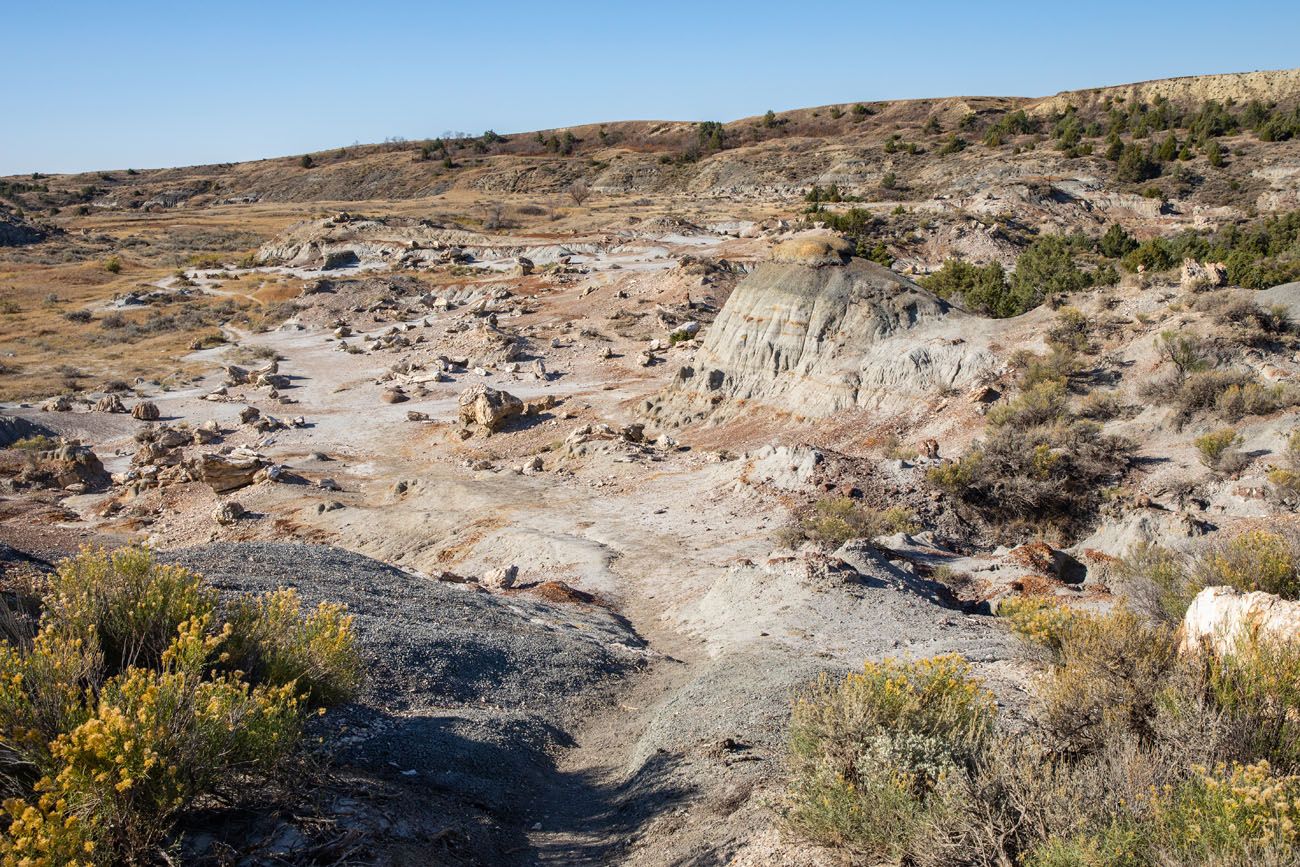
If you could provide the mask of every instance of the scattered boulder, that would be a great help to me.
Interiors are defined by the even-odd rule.
[[[65,395],[61,395],[44,402],[41,407],[41,411],[46,412],[67,412],[71,411],[73,407],[71,399]]]
[[[112,413],[126,413],[128,411],[118,395],[114,393],[110,393],[100,398],[93,407],[93,412]]]
[[[504,590],[512,588],[517,580],[518,568],[514,564],[504,567],[492,570],[484,574],[480,582],[483,586],[493,589]]]
[[[258,419],[261,415],[260,410],[255,407],[247,406],[240,410],[239,417],[241,423],[248,424]]]
[[[407,420],[414,422],[424,422],[430,419],[428,413],[413,410],[407,411]]]
[[[215,443],[221,439],[222,433],[219,423],[215,419],[211,419],[204,422],[196,428],[193,433],[193,443],[197,445],[203,445]]]
[[[381,393],[381,399],[384,403],[393,404],[409,401],[409,396],[399,387],[384,389]]]
[[[245,368],[235,365],[227,365],[224,369],[226,386],[236,386],[248,383],[250,379],[250,372]]]
[[[161,414],[156,404],[150,401],[141,401],[134,406],[131,411],[132,417],[138,420],[145,421],[156,421],[160,419]]]
[[[525,411],[523,401],[507,392],[484,385],[476,385],[461,393],[458,400],[459,408],[459,417],[465,424],[476,424],[491,432],[499,430],[510,418],[520,415]]]
[[[1201,263],[1191,258],[1185,258],[1182,263],[1180,279],[1181,288],[1188,291],[1198,291],[1221,286],[1225,284],[1227,276],[1226,266],[1222,263]]]
[[[30,479],[55,487],[67,489],[71,488],[79,492],[99,490],[107,486],[111,480],[101,461],[91,448],[76,442],[66,442],[47,452],[42,452],[37,455],[34,472],[39,478]]]
[[[233,491],[251,484],[259,472],[268,467],[268,462],[259,455],[251,453],[241,453],[237,451],[227,455],[212,453],[203,453],[198,457],[196,467],[198,478],[209,485],[217,494]]]
[[[245,508],[239,503],[235,501],[226,501],[219,506],[215,511],[213,515],[214,521],[221,525],[226,526],[234,523],[246,514]]]
[[[1250,630],[1257,630],[1261,637],[1295,641],[1300,637],[1300,601],[1287,601],[1276,595],[1263,592],[1244,592],[1229,586],[1212,586],[1204,589],[1193,599],[1181,624],[1180,651],[1186,654],[1195,653],[1205,648],[1220,656],[1232,652],[1238,639]]]

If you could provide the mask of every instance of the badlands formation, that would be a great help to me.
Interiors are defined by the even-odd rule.
[[[83,545],[146,544],[227,592],[295,586],[307,602],[343,601],[354,615],[366,676],[358,697],[320,721],[327,754],[300,803],[180,817],[184,853],[196,863],[831,864],[836,856],[782,824],[791,697],[823,672],[838,676],[871,660],[961,653],[993,692],[1009,725],[1028,725],[1031,663],[997,611],[1009,599],[1031,596],[1097,612],[1140,594],[1126,557],[1148,545],[1188,556],[1257,528],[1289,532],[1296,504],[1293,381],[1300,369],[1295,239],[1241,266],[1208,255],[1229,228],[1251,233],[1300,206],[1300,138],[1260,136],[1242,124],[1194,146],[1190,127],[1172,125],[1185,154],[1131,176],[1104,154],[1106,112],[1176,105],[1191,119],[1208,100],[1262,100],[1283,114],[1300,93],[1295,71],[1158,82],[1037,99],[970,98],[823,107],[720,125],[627,123],[430,143],[392,143],[247,164],[4,180],[0,214],[0,284],[5,291],[2,541],[6,578],[42,573]],[[1188,614],[1201,636],[1253,606],[1294,633],[1294,611],[1219,587]],[[1032,300],[998,319],[972,285],[943,281],[949,259],[998,270],[997,291],[1028,291]],[[877,523],[841,534],[827,517],[846,509]],[[1197,439],[1232,426],[1233,438],[1207,458]],[[1072,238],[1037,272],[1042,238]],[[1207,243],[1171,248],[1139,243],[1196,236]],[[1211,370],[1208,398],[1185,386]]]

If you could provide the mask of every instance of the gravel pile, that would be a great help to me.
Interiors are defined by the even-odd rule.
[[[167,553],[163,558],[198,571],[223,592],[260,592],[284,586],[296,587],[306,602],[343,601],[352,612],[369,679],[356,703],[330,712],[323,725],[331,763],[355,791],[342,793],[325,808],[344,829],[362,835],[377,863],[389,863],[403,847],[455,843],[459,863],[502,863],[530,821],[521,805],[532,803],[554,770],[549,753],[569,741],[565,730],[647,660],[648,650],[619,617],[599,607],[547,604],[520,593],[501,595],[412,575],[365,557],[326,546],[270,543],[219,543]],[[376,791],[369,796],[354,789],[361,781]]]

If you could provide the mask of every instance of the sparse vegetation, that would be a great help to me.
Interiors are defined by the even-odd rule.
[[[943,657],[902,666],[887,662],[838,683],[825,677],[797,699],[791,719],[791,775],[785,818],[792,832],[863,859],[919,864],[1130,865],[1288,863],[1300,838],[1300,780],[1297,771],[1296,713],[1300,705],[1300,648],[1247,635],[1226,655],[1178,656],[1173,629],[1123,609],[1092,615],[1028,598],[1004,602],[999,612],[1024,640],[1040,670],[1028,731],[998,731],[989,697],[959,658]],[[925,676],[936,668],[947,673],[938,686]]]
[[[811,513],[782,532],[782,543],[793,546],[809,540],[833,548],[853,539],[869,539],[879,536],[902,532],[917,532],[920,528],[912,511],[902,506],[894,506],[881,510],[866,507],[852,498],[846,496],[821,499],[814,504]]]
[[[996,720],[993,698],[959,657],[947,656],[907,663],[867,663],[861,672],[836,681],[826,676],[797,698],[791,721],[791,780],[786,821],[799,835],[872,858],[901,859],[952,810],[953,778],[982,751]]]
[[[1101,500],[1101,491],[1124,475],[1134,445],[1127,440],[1103,433],[1098,425],[1074,415],[1068,408],[1065,389],[1059,381],[1039,381],[1014,400],[988,413],[989,434],[958,460],[927,471],[927,480],[1008,533],[1027,525],[1050,526],[1066,532],[1090,520]]]
[[[3,772],[9,823],[0,835],[0,858],[11,864],[146,863],[157,858],[177,817],[199,799],[222,793],[235,799],[248,782],[275,773],[297,748],[310,701],[339,701],[355,689],[357,666],[349,619],[333,606],[305,613],[283,596],[248,600],[239,618],[222,621],[215,594],[189,571],[157,563],[150,552],[135,547],[111,553],[87,551],[61,565],[40,602],[44,612],[28,643],[0,646],[0,731],[8,755]],[[236,666],[254,652],[280,661],[248,674]],[[247,649],[238,662],[228,654],[231,646]]]

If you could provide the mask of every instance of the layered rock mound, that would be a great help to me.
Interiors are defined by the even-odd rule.
[[[675,425],[733,415],[741,405],[757,404],[811,418],[843,410],[916,400],[916,396],[939,389],[968,389],[992,377],[1000,364],[987,345],[1000,323],[971,316],[894,272],[868,261],[849,258],[848,250],[840,239],[814,236],[789,240],[775,248],[773,261],[761,265],[737,286],[708,332],[691,363],[682,367],[666,390],[646,407],[650,416],[661,424]]]

